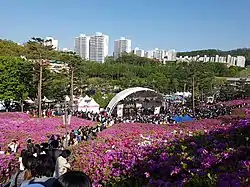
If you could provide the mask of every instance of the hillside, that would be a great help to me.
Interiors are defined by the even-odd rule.
[[[194,56],[198,55],[205,56],[203,55],[212,56],[218,55],[222,56],[226,56],[228,55],[235,56],[245,56],[247,61],[246,60],[246,65],[250,65],[250,48],[240,48],[242,49],[237,49],[233,50],[225,51],[215,49],[201,50],[185,52],[178,52],[177,54],[178,58],[180,56]]]
[[[12,41],[0,40],[0,63],[1,69],[0,80],[6,80],[0,81],[0,85],[3,89],[0,95],[10,98],[16,98],[17,93],[23,93],[23,97],[27,95],[32,99],[35,99],[37,94],[37,88],[39,75],[38,64],[27,61],[23,61],[16,57],[23,55],[30,59],[40,59],[40,53],[43,59],[57,60],[61,60],[65,62],[70,62],[74,68],[74,85],[75,87],[74,94],[79,95],[85,93],[92,96],[103,108],[116,92],[122,89],[139,86],[153,89],[167,94],[179,91],[188,91],[192,90],[193,75],[195,79],[195,92],[208,94],[225,83],[216,77],[236,77],[249,75],[249,69],[234,67],[228,68],[224,63],[204,63],[196,62],[188,63],[184,62],[180,63],[170,62],[164,65],[153,60],[131,54],[127,54],[117,59],[110,58],[106,58],[104,63],[93,62],[52,50],[47,49],[35,42],[27,42],[24,46],[18,45]],[[50,99],[54,99],[59,100],[69,93],[70,75],[66,70],[59,74],[43,68],[43,95]],[[15,90],[8,88],[9,84],[21,85],[20,90],[17,86]]]

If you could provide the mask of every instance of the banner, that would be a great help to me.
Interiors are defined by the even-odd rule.
[[[160,107],[155,107],[154,113],[155,115],[160,114]]]
[[[71,119],[72,115],[68,115],[67,125],[70,125],[71,123]]]
[[[66,120],[65,115],[62,116],[63,122],[64,127],[66,124]]]
[[[71,115],[68,115],[66,120],[66,115],[63,115],[63,125],[66,126],[66,125],[69,126],[71,121]]]
[[[138,103],[136,103],[136,108],[142,108],[142,104]]]
[[[121,105],[117,105],[117,117],[123,117],[123,109],[124,105],[122,103]]]

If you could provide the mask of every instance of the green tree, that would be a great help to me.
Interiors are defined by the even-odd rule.
[[[75,85],[78,83],[79,77],[77,77],[77,75],[81,75],[81,71],[83,67],[83,61],[80,56],[77,55],[73,52],[68,52],[66,53],[62,53],[59,58],[63,62],[69,67],[69,71],[68,71],[70,79],[70,91],[71,107],[73,107],[73,104],[74,86]]]
[[[0,38],[0,56],[8,56],[19,57],[23,55],[25,55],[26,51],[25,53],[25,48],[23,46],[19,45],[18,44],[8,40],[1,40]]]
[[[102,94],[99,90],[93,97],[95,100],[100,106],[100,107],[105,108],[108,104],[110,100],[114,97],[114,94]]]
[[[29,88],[26,86],[31,83],[32,79],[28,79],[31,77],[25,77],[28,72],[26,72],[30,64],[20,58],[14,57],[0,57],[0,100],[3,101],[7,111],[9,110],[11,101],[14,101],[22,103],[28,96]]]
[[[51,70],[44,69],[44,74],[43,72],[44,77],[43,82],[43,95],[50,99],[54,99],[57,101],[64,101],[64,98],[66,94],[67,96],[70,90],[70,80],[69,75],[63,72],[59,73],[50,71]]]

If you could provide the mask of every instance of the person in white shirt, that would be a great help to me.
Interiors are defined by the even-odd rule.
[[[12,150],[10,151],[16,153],[18,148],[19,144],[16,140],[13,140],[9,145],[8,143],[8,147]]]
[[[63,151],[59,157],[57,158],[55,167],[55,171],[53,175],[53,177],[57,178],[64,174],[65,173],[69,170],[70,170],[70,166],[71,167],[67,160],[67,159],[71,154],[72,153],[68,150],[63,150]]]
[[[20,171],[24,171],[25,169],[24,165],[23,164],[23,159],[25,156],[26,158],[28,154],[27,150],[23,149],[21,152],[20,157],[18,159],[19,163],[19,167]]]

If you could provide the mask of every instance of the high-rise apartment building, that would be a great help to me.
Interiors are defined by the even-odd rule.
[[[230,55],[227,55],[227,57],[223,56],[215,55],[217,56],[211,56],[211,57],[206,55],[202,56],[196,55],[198,56],[184,56],[186,57],[181,56],[177,58],[177,61],[181,61],[190,62],[194,61],[199,62],[210,62],[223,63],[227,65],[229,67],[234,66],[241,67],[245,67],[246,58],[243,56],[239,56],[235,57]]]
[[[148,58],[153,59],[154,51],[152,50],[150,51],[146,51],[145,53],[145,57]]]
[[[90,37],[82,34],[81,33],[79,37],[75,37],[74,48],[74,52],[75,50],[76,54],[83,58],[87,60],[89,60],[89,52],[90,48],[89,50],[90,43],[89,45],[90,39]]]
[[[215,58],[215,62],[219,62],[219,55],[216,55]]]
[[[131,40],[124,38],[126,37],[122,37],[119,39],[114,41],[114,57],[115,59],[121,56],[122,53],[129,53],[131,52],[131,48],[132,44]]]
[[[227,58],[227,64],[230,68],[230,66],[235,66],[236,64],[237,58],[235,57],[230,56],[232,55],[228,55]]]
[[[103,63],[105,59],[106,56],[108,56],[108,50],[109,40],[109,36],[103,34],[99,32],[97,32],[96,35],[90,37],[89,44],[89,60]]]
[[[227,57],[220,56],[218,59],[218,62],[223,63],[227,63]]]
[[[210,60],[210,62],[215,62],[215,57],[211,57]]]
[[[44,43],[45,46],[52,46],[53,49],[58,51],[59,49],[59,44],[58,40],[53,39],[55,38],[50,37],[46,37]]]
[[[243,56],[237,56],[236,59],[236,66],[241,67],[245,67],[246,58]]]
[[[177,52],[174,50],[171,50],[167,51],[167,52],[164,58],[168,60],[166,61],[176,61]]]
[[[166,55],[167,57],[167,51],[166,50],[162,50],[157,48],[155,48],[153,54],[153,58],[161,61],[163,60]]]
[[[140,50],[137,46],[134,50],[134,54],[140,57],[144,57],[145,55],[145,51],[141,49]]]
[[[203,62],[209,62],[210,61],[210,57],[206,55],[204,55],[203,60]]]

